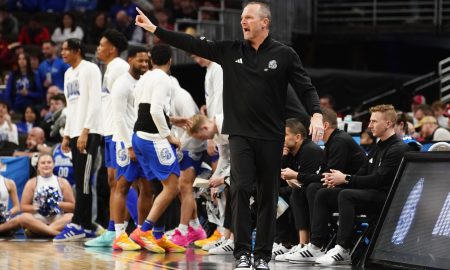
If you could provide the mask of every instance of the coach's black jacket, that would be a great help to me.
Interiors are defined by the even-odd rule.
[[[303,68],[299,57],[293,49],[274,40],[269,35],[260,46],[256,52],[247,41],[208,41],[204,38],[197,39],[187,34],[168,31],[158,27],[154,34],[165,42],[178,48],[213,61],[221,65],[224,73],[223,94],[223,100],[224,120],[222,132],[226,134],[243,136],[258,139],[283,141],[284,133],[286,94],[288,83],[292,85],[309,114],[320,113],[319,99],[317,93],[308,76]]]
[[[319,146],[309,139],[305,139],[302,144],[296,156],[289,154],[287,156],[283,156],[282,164],[282,168],[287,168],[287,167],[299,173],[297,178],[300,182],[304,184],[308,184],[310,182],[304,182],[300,179],[304,179],[306,175],[316,175],[320,168],[320,166],[324,156],[324,152]]]
[[[351,176],[351,180],[348,186],[352,188],[363,189],[377,189],[386,191],[390,189],[396,173],[403,157],[408,148],[406,144],[394,134],[384,141],[379,141],[377,144],[375,149],[369,157],[369,161],[356,174]]]
[[[341,130],[335,129],[330,136],[325,145],[325,153],[319,174],[309,174],[299,175],[299,182],[303,183],[320,182],[324,172],[330,172],[330,169],[338,170],[346,174],[354,174],[360,170],[363,167],[367,160],[363,150],[354,140],[349,134]]]

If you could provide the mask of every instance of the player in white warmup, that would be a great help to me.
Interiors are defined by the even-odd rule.
[[[120,58],[121,51],[127,50],[128,42],[125,36],[120,32],[113,29],[109,29],[104,32],[97,48],[97,59],[107,64],[105,73],[103,77],[102,94],[102,124],[104,140],[105,160],[105,164],[108,174],[108,182],[110,189],[110,199],[109,203],[110,209],[110,220],[108,226],[107,231],[98,237],[85,243],[86,246],[92,247],[111,246],[115,238],[114,215],[114,209],[113,196],[116,184],[115,177],[117,167],[115,143],[112,140],[114,111],[112,108],[111,94],[114,84],[118,77],[128,72],[129,68],[129,64],[124,60]]]

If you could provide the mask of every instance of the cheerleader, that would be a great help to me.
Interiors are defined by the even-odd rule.
[[[8,179],[1,175],[0,176],[0,235],[11,235],[14,231],[20,227],[20,223],[18,217],[12,217],[20,211],[18,195],[15,183],[13,180]],[[11,199],[13,207],[8,210],[8,206]]]
[[[20,218],[21,224],[28,236],[53,237],[59,234],[66,224],[70,222],[72,218],[75,204],[74,194],[69,183],[66,179],[57,177],[53,172],[54,168],[54,162],[51,155],[45,154],[39,157],[37,164],[37,176],[29,180],[26,184],[23,191],[21,203],[21,208],[23,212]]]

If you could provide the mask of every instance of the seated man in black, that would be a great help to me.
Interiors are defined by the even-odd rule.
[[[324,156],[323,151],[320,147],[308,138],[306,129],[299,119],[292,118],[286,120],[285,137],[281,174],[281,178],[286,181],[289,190],[283,194],[284,187],[280,188],[280,196],[290,200],[291,211],[293,215],[295,223],[295,228],[299,236],[300,245],[309,243],[310,222],[308,206],[306,194],[306,185],[299,184],[298,177],[300,171],[304,174],[316,174],[320,167],[321,162]],[[280,218],[277,222],[277,230],[279,230],[279,224]],[[288,197],[290,192],[290,197],[286,198],[286,194]]]
[[[317,191],[322,188],[321,178],[323,173],[327,173],[332,169],[343,171],[352,174],[356,173],[365,163],[367,159],[362,148],[357,144],[349,134],[344,131],[337,129],[337,114],[332,109],[322,108],[324,131],[323,139],[325,143],[324,153],[324,157],[321,163],[319,174],[315,171],[311,173],[303,170],[298,170],[297,179],[303,186],[303,193],[306,188],[306,194],[308,199],[309,217],[301,213],[295,216],[304,221],[310,222],[314,209],[314,198]],[[299,253],[300,248],[295,249],[287,253],[276,257],[275,260],[280,261],[295,261],[303,258]],[[297,205],[302,204],[301,200],[296,200],[297,196],[291,197],[291,205]],[[309,236],[306,241],[300,243],[305,244],[309,243]]]
[[[345,174],[338,170],[333,170],[329,173],[324,173],[323,185],[327,187],[319,190],[314,199],[314,210],[312,222],[312,228],[311,243],[303,248],[299,253],[303,258],[296,261],[307,261],[325,265],[344,264],[349,264],[351,260],[349,250],[351,246],[351,241],[355,218],[357,213],[376,213],[380,211],[385,201],[402,158],[407,149],[406,145],[396,136],[394,128],[397,116],[394,107],[390,105],[378,105],[370,109],[371,115],[369,127],[373,135],[379,139],[375,150],[370,154],[368,163],[355,174]],[[337,234],[336,246],[326,253],[322,250],[326,243],[329,234],[328,221],[334,211],[339,211],[339,226]]]

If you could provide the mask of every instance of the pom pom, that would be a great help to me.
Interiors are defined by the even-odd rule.
[[[0,224],[6,223],[9,220],[10,216],[10,212],[8,210],[8,206],[3,204],[4,203],[0,203]]]
[[[36,193],[35,201],[37,205],[39,205],[38,213],[46,217],[55,216],[62,213],[62,212],[58,205],[58,202],[62,201],[62,197],[58,190],[53,187],[49,186],[45,186],[38,189]]]

